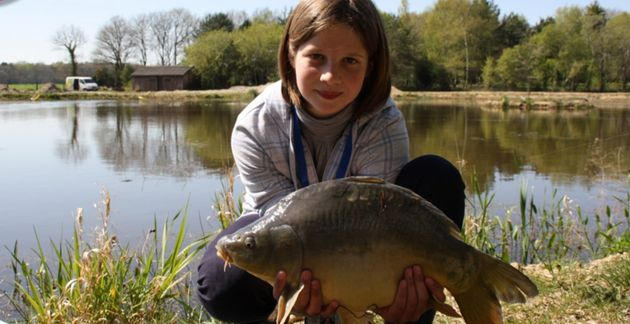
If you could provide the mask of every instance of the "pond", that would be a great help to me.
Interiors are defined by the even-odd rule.
[[[99,101],[64,102],[0,103],[0,219],[2,226],[0,261],[4,269],[9,257],[4,247],[12,247],[17,239],[22,253],[35,246],[35,230],[43,243],[70,238],[77,208],[83,208],[86,230],[100,225],[103,191],[111,196],[111,228],[121,240],[141,242],[152,227],[154,217],[160,222],[187,206],[190,232],[194,234],[216,230],[219,226],[212,207],[225,179],[225,167],[231,165],[229,141],[233,123],[246,102],[163,103]],[[437,154],[444,156],[460,167],[469,190],[475,174],[481,190],[495,193],[493,205],[499,214],[517,206],[521,188],[525,188],[540,203],[550,199],[554,190],[569,197],[584,210],[593,212],[628,194],[630,159],[630,109],[604,109],[571,112],[499,111],[470,106],[434,106],[417,103],[401,103],[400,107],[407,119],[412,155]],[[237,182],[236,193],[243,192]]]

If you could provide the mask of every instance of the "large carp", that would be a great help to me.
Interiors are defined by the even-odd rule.
[[[299,280],[302,269],[310,269],[315,277],[320,280],[325,304],[334,299],[354,316],[342,315],[344,321],[360,321],[371,310],[391,304],[404,269],[415,264],[420,265],[424,274],[438,282],[454,296],[464,320],[468,323],[502,323],[501,302],[522,302],[538,293],[536,286],[521,272],[504,262],[481,252],[463,242],[455,224],[437,208],[410,190],[373,178],[355,177],[318,183],[296,191],[287,196],[270,209],[265,216],[238,231],[219,240],[216,247],[218,255],[225,260],[272,284],[279,269],[287,272],[287,286],[278,304],[278,322],[285,322],[302,288]],[[451,314],[449,305],[435,305],[438,310]]]

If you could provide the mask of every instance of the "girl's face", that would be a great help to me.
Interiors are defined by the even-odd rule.
[[[306,109],[311,115],[321,118],[335,115],[354,101],[361,91],[368,70],[369,62],[368,53],[359,36],[352,28],[345,24],[339,23],[317,33],[299,47],[294,55],[289,54],[290,61],[295,71],[298,89],[307,103]]]

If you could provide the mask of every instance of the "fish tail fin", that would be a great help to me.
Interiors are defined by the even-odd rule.
[[[494,290],[495,294],[500,301],[511,303],[522,303],[526,302],[527,297],[533,297],[538,295],[538,290],[535,284],[526,276],[520,271],[509,264],[489,255],[484,254],[483,260],[485,267],[480,270],[483,277],[483,281]]]
[[[538,290],[535,284],[526,276],[518,270],[510,265],[500,260],[485,254],[483,254],[479,271],[480,277],[475,284],[465,292],[454,295],[466,323],[502,323],[502,314],[500,301],[512,303],[521,303],[525,302],[527,297],[533,297],[538,294]]]

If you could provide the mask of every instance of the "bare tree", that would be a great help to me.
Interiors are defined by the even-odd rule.
[[[115,16],[110,19],[109,23],[100,29],[97,36],[97,46],[94,55],[103,60],[114,64],[116,81],[116,86],[120,86],[120,75],[125,63],[132,52],[134,45],[129,25],[124,19],[119,16]]]
[[[267,8],[262,8],[264,9],[257,9],[253,12],[252,17],[252,22],[254,23],[271,24],[277,22],[277,17],[272,10],[271,10]]]
[[[242,10],[238,11],[231,11],[227,13],[228,16],[232,22],[235,28],[240,28],[245,22],[249,20],[249,17],[246,11]]]
[[[64,26],[54,34],[52,41],[55,46],[59,48],[67,50],[70,57],[70,61],[72,69],[71,75],[77,75],[77,59],[76,54],[77,48],[85,44],[86,40],[85,33],[77,27],[72,25],[70,26]]]
[[[150,28],[153,39],[153,46],[158,58],[158,64],[163,66],[170,65],[171,60],[171,56],[173,52],[172,47],[173,42],[171,30],[174,23],[171,15],[166,12],[159,12],[151,15]]]
[[[151,16],[143,14],[134,18],[131,24],[131,35],[135,52],[139,60],[142,65],[146,66],[148,62],[148,54],[151,46],[150,29]]]
[[[165,66],[171,64],[175,65],[179,62],[185,47],[191,44],[194,39],[194,35],[198,25],[198,21],[188,10],[182,9],[174,9],[167,12],[159,12],[151,14],[150,18],[149,28],[151,32],[152,44],[158,58],[158,64]]]
[[[169,14],[172,18],[173,28],[172,33],[173,47],[172,45],[173,53],[172,57],[173,59],[173,65],[177,65],[179,56],[181,56],[184,52],[184,48],[189,45],[194,39],[195,32],[197,29],[198,21],[187,9],[174,9],[169,12]]]

